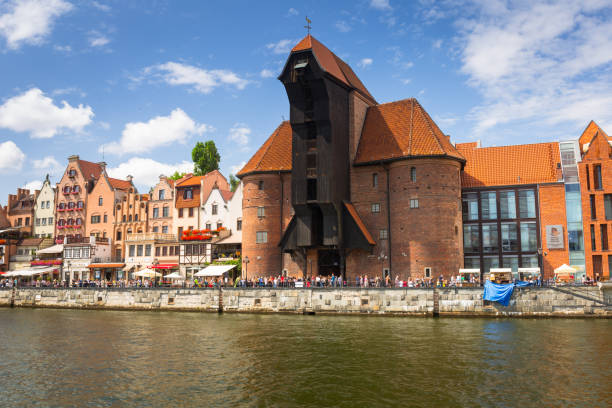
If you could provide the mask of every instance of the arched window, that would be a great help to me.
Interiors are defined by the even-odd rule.
[[[411,167],[410,173],[410,177],[412,182],[416,182],[416,169],[415,167]]]
[[[137,223],[138,219],[138,214],[135,214],[134,217],[134,221],[136,221]]]
[[[78,226],[82,225],[82,220],[81,218],[77,218],[76,221],[76,225],[80,225]]]
[[[128,218],[130,223],[131,221],[132,223],[132,215],[130,214]]]
[[[84,203],[83,201],[79,201],[78,203],[77,201],[77,208],[82,209],[84,207]]]

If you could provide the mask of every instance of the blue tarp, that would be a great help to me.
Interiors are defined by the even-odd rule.
[[[510,299],[514,289],[515,284],[496,284],[486,279],[484,286],[483,300],[494,301],[498,302],[504,306],[508,306]]]
[[[517,287],[524,287],[532,285],[530,282],[526,281],[517,281],[516,284]]]

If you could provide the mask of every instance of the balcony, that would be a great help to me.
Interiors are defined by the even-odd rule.
[[[127,234],[125,241],[128,242],[151,241],[157,241],[176,242],[177,240],[176,235],[172,234],[158,233],[136,233],[134,234]]]
[[[12,255],[10,258],[11,262],[30,262],[34,259],[33,255],[29,254],[27,255]]]

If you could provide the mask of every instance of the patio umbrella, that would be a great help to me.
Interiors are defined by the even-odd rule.
[[[146,277],[151,278],[160,277],[163,275],[162,274],[151,269],[147,268],[144,269],[135,273],[134,272],[134,276],[139,277]]]
[[[177,272],[173,272],[169,274],[164,276],[163,278],[166,279],[184,279],[182,275],[181,275]]]

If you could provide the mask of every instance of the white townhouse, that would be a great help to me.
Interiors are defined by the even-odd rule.
[[[48,174],[36,199],[34,210],[33,236],[39,238],[49,238],[53,237],[55,226],[54,224],[55,198],[56,191],[51,185],[49,178]]]

